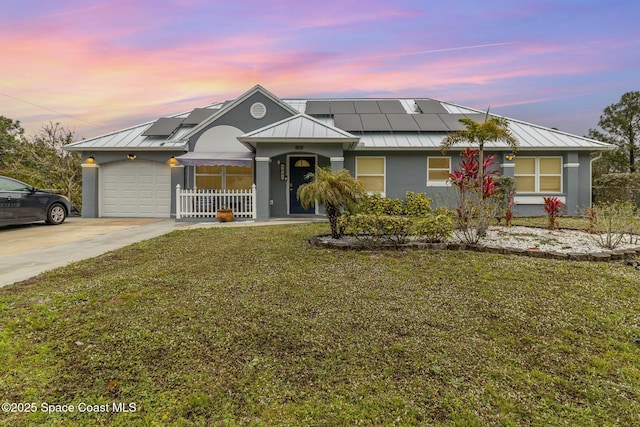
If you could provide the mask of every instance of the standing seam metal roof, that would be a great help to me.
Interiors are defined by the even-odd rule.
[[[359,137],[360,141],[356,149],[438,149],[442,140],[446,135],[447,128],[409,132],[400,131],[360,132],[353,131],[349,133],[336,126],[334,117],[326,115],[315,117],[304,114],[307,99],[283,99],[282,102],[302,114],[291,117],[280,123],[266,127],[245,136],[259,137],[264,138],[330,138],[344,132],[342,138]],[[169,137],[143,135],[156,121],[146,123],[119,131],[70,144],[64,148],[70,151],[146,150],[168,150],[187,151],[187,145],[184,138],[201,125],[182,124]],[[613,146],[602,142],[529,123],[505,117],[509,124],[509,128],[518,141],[521,150],[549,149],[554,150],[611,150]],[[453,115],[463,115],[477,118],[483,111],[439,101],[443,108]],[[397,99],[407,114],[419,118],[421,113],[417,107],[415,99]],[[204,108],[211,109],[211,116],[219,113],[225,104],[215,103]],[[176,118],[187,118],[193,110],[169,117]],[[487,148],[508,149],[502,144],[487,144]],[[378,101],[390,99],[365,99],[369,101]],[[365,101],[363,99],[351,99],[350,101]],[[338,101],[349,101],[344,99]]]

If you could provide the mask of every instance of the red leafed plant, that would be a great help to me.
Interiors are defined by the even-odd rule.
[[[458,216],[457,222],[458,228],[465,241],[469,243],[477,243],[479,239],[485,235],[491,220],[496,217],[497,207],[493,197],[499,189],[493,176],[500,172],[492,169],[496,155],[487,156],[483,161],[483,167],[479,168],[479,150],[467,148],[461,152],[461,160],[458,168],[448,175],[449,181],[457,187],[459,197],[456,209]],[[480,169],[482,169],[482,178],[480,178]]]
[[[548,229],[553,230],[559,226],[558,217],[562,208],[565,204],[557,197],[544,197],[544,210],[548,216]]]
[[[475,149],[473,150],[467,147],[461,154],[462,159],[459,166],[459,169],[455,169],[452,174],[448,174],[449,180],[460,189],[463,193],[471,188],[477,188],[478,184],[479,164],[478,158],[479,150]],[[494,155],[490,155],[483,159],[483,169],[482,192],[483,199],[493,196],[497,190],[495,180],[492,176],[500,172],[497,170],[493,170],[489,168],[495,164],[494,159],[498,156]]]

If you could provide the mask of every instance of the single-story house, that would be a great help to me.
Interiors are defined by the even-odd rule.
[[[82,216],[87,217],[169,217],[183,218],[215,216],[215,210],[223,204],[242,215],[260,219],[321,214],[319,207],[304,209],[296,198],[296,191],[316,165],[348,170],[364,183],[367,190],[387,197],[404,198],[406,191],[424,192],[434,200],[441,202],[456,197],[445,176],[458,165],[461,146],[441,154],[440,143],[449,132],[465,129],[458,119],[466,117],[482,122],[486,114],[482,111],[432,99],[281,99],[258,84],[234,100],[213,104],[169,117],[70,144],[64,149],[82,153],[83,193]],[[485,146],[486,154],[497,154],[497,164],[504,175],[515,177],[517,188],[517,215],[542,215],[543,196],[556,196],[566,203],[569,214],[576,214],[591,204],[591,153],[613,149],[610,144],[509,118],[509,127],[521,147],[515,156],[507,145],[489,143]],[[218,195],[207,199],[209,193]]]

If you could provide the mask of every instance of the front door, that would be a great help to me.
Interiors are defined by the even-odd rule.
[[[308,209],[304,209],[301,205],[297,197],[297,193],[299,186],[309,181],[305,180],[306,175],[311,172],[315,172],[315,168],[316,160],[314,156],[289,156],[289,214],[315,214],[315,205],[310,206]]]

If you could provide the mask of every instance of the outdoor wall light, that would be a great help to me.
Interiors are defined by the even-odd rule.
[[[95,159],[94,156],[91,156],[87,158],[86,162],[89,164],[93,164],[95,163]]]
[[[130,160],[135,160],[137,158],[136,154],[128,154],[127,157]]]
[[[169,164],[173,166],[174,165],[176,165],[177,161],[173,155],[169,160]]]
[[[505,156],[506,160],[512,161],[516,156],[515,155],[512,151],[511,153],[506,154]]]

